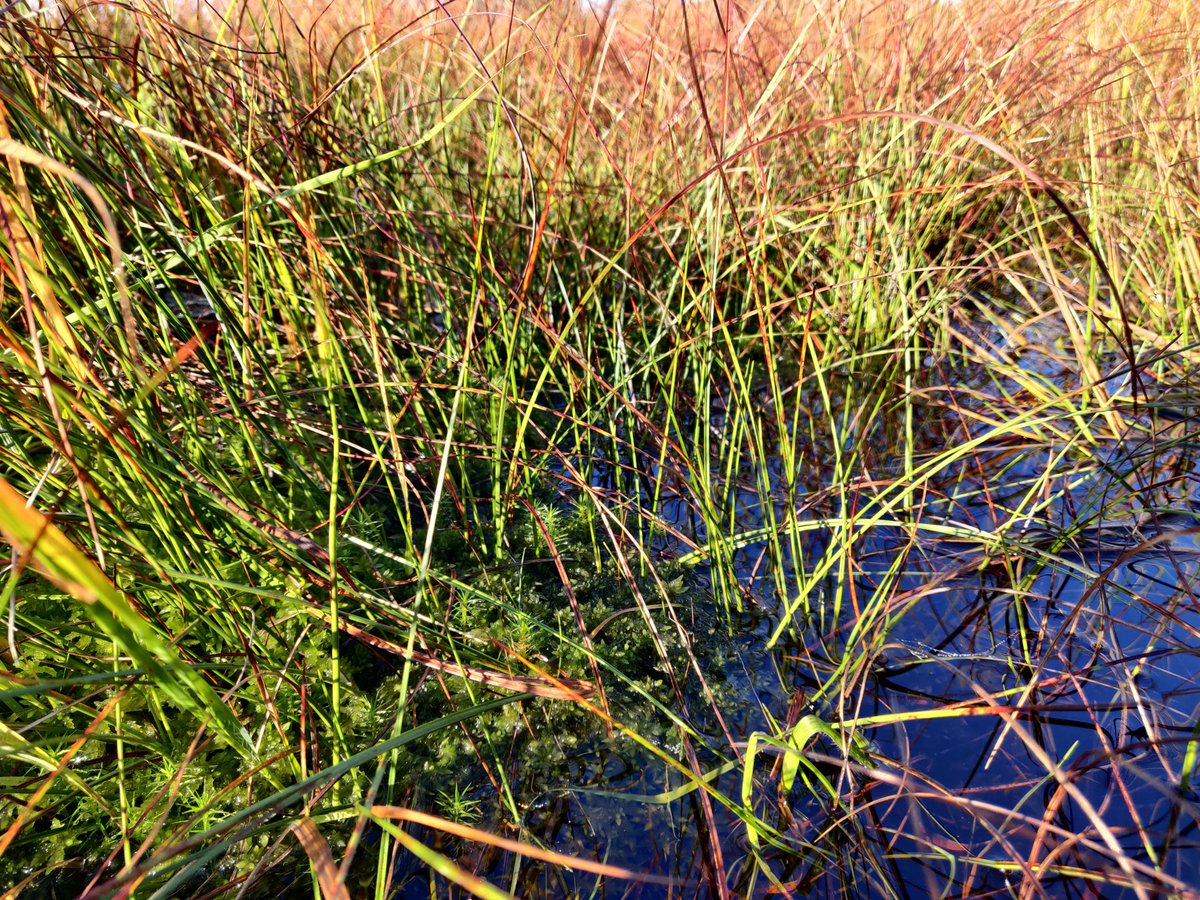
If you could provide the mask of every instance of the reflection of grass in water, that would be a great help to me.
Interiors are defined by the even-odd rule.
[[[621,9],[607,22],[529,7],[518,24],[463,8],[365,24],[357,7],[190,21],[205,40],[143,10],[4,20],[4,134],[0,267],[7,305],[0,356],[5,481],[13,486],[0,522],[16,553],[0,597],[7,615],[2,860],[10,877],[93,887],[202,893],[306,865],[332,894],[338,865],[380,897],[407,871],[485,891],[477,876],[520,893],[578,893],[637,873],[575,874],[556,848],[713,889],[895,891],[1080,885],[1146,894],[1198,880],[1186,859],[1195,745],[1176,698],[1190,690],[1189,595],[1156,569],[1156,585],[1124,581],[1078,551],[1107,520],[1194,499],[1195,198],[1186,161],[1196,157],[1186,20],[1146,8],[1117,13],[1097,4],[1063,17],[1048,3],[976,8],[849,5],[836,9],[753,7],[719,23],[708,7]],[[397,806],[485,828],[542,854],[535,863],[432,824],[400,830]],[[898,647],[950,680],[937,693],[896,684]],[[678,822],[678,840],[642,850],[622,836],[632,821]],[[612,754],[650,774],[601,782]],[[598,832],[561,835],[576,811]],[[112,275],[112,250],[122,252],[128,293]],[[210,297],[212,316],[195,317],[188,296]],[[567,800],[544,816],[538,803],[560,788]],[[1144,672],[1168,681],[1146,697]]]

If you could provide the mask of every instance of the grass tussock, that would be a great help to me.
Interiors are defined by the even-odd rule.
[[[0,15],[0,532],[10,553],[0,586],[0,863],[8,885],[92,896],[245,896],[290,885],[329,897],[431,893],[582,895],[603,884],[645,895],[961,892],[1161,894],[1196,889],[1195,611],[1200,251],[1200,69],[1192,4],[1143,2],[613,4],[363,2],[37,5],[21,0]]]

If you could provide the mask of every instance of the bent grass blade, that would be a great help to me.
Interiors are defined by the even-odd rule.
[[[25,498],[4,479],[0,477],[0,533],[50,581],[83,604],[90,617],[147,676],[174,701],[204,721],[211,720],[218,733],[245,757],[254,757],[251,737],[212,686],[187,665],[112,582],[44,513],[27,505]]]

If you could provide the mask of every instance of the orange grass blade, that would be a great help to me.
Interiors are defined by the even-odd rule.
[[[410,653],[406,648],[396,643],[370,634],[348,623],[341,623],[342,630],[369,646],[390,652],[436,671],[471,680],[489,687],[530,694],[551,699],[568,700],[591,699],[596,693],[596,687],[586,681],[568,678],[554,679],[555,683],[551,684],[541,679],[514,675],[447,662],[429,654],[414,650]]]
[[[292,826],[292,830],[313,865],[323,900],[350,900],[350,895],[339,875],[338,867],[333,858],[328,844],[311,818],[305,817]]]
[[[448,820],[426,813],[401,807],[379,805],[371,807],[371,813],[377,817],[423,825],[461,838],[486,844],[544,862],[598,875],[632,881],[669,886],[676,883],[670,878],[635,871],[621,867],[579,858],[536,847],[529,844],[501,837],[492,833]]]

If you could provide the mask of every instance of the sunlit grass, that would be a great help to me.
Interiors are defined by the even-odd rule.
[[[967,891],[1018,883],[1024,896],[1087,880],[1142,896],[1196,886],[1188,863],[1198,734],[1190,711],[1144,687],[1148,672],[1188,688],[1189,549],[1153,524],[1196,499],[1199,72],[1189,3],[821,4],[430,5],[408,2],[301,5],[12,7],[0,25],[0,410],[0,527],[12,555],[0,592],[4,761],[0,861],[13,883],[61,884],[84,895],[229,894],[291,878],[326,896],[390,895],[423,879],[490,896],[588,894],[599,878],[736,895],[765,890],[886,893],[899,876]],[[996,723],[975,769],[1004,776],[957,785],[935,761],[942,739],[983,719]],[[635,847],[629,824],[681,836],[671,852]],[[1167,562],[1120,577],[1133,553],[1170,546]],[[1113,785],[1101,805],[1077,783],[1101,769]],[[1055,742],[1064,715],[1079,718],[1081,750]],[[554,823],[586,818],[592,843]],[[604,775],[613,758],[640,775]]]

